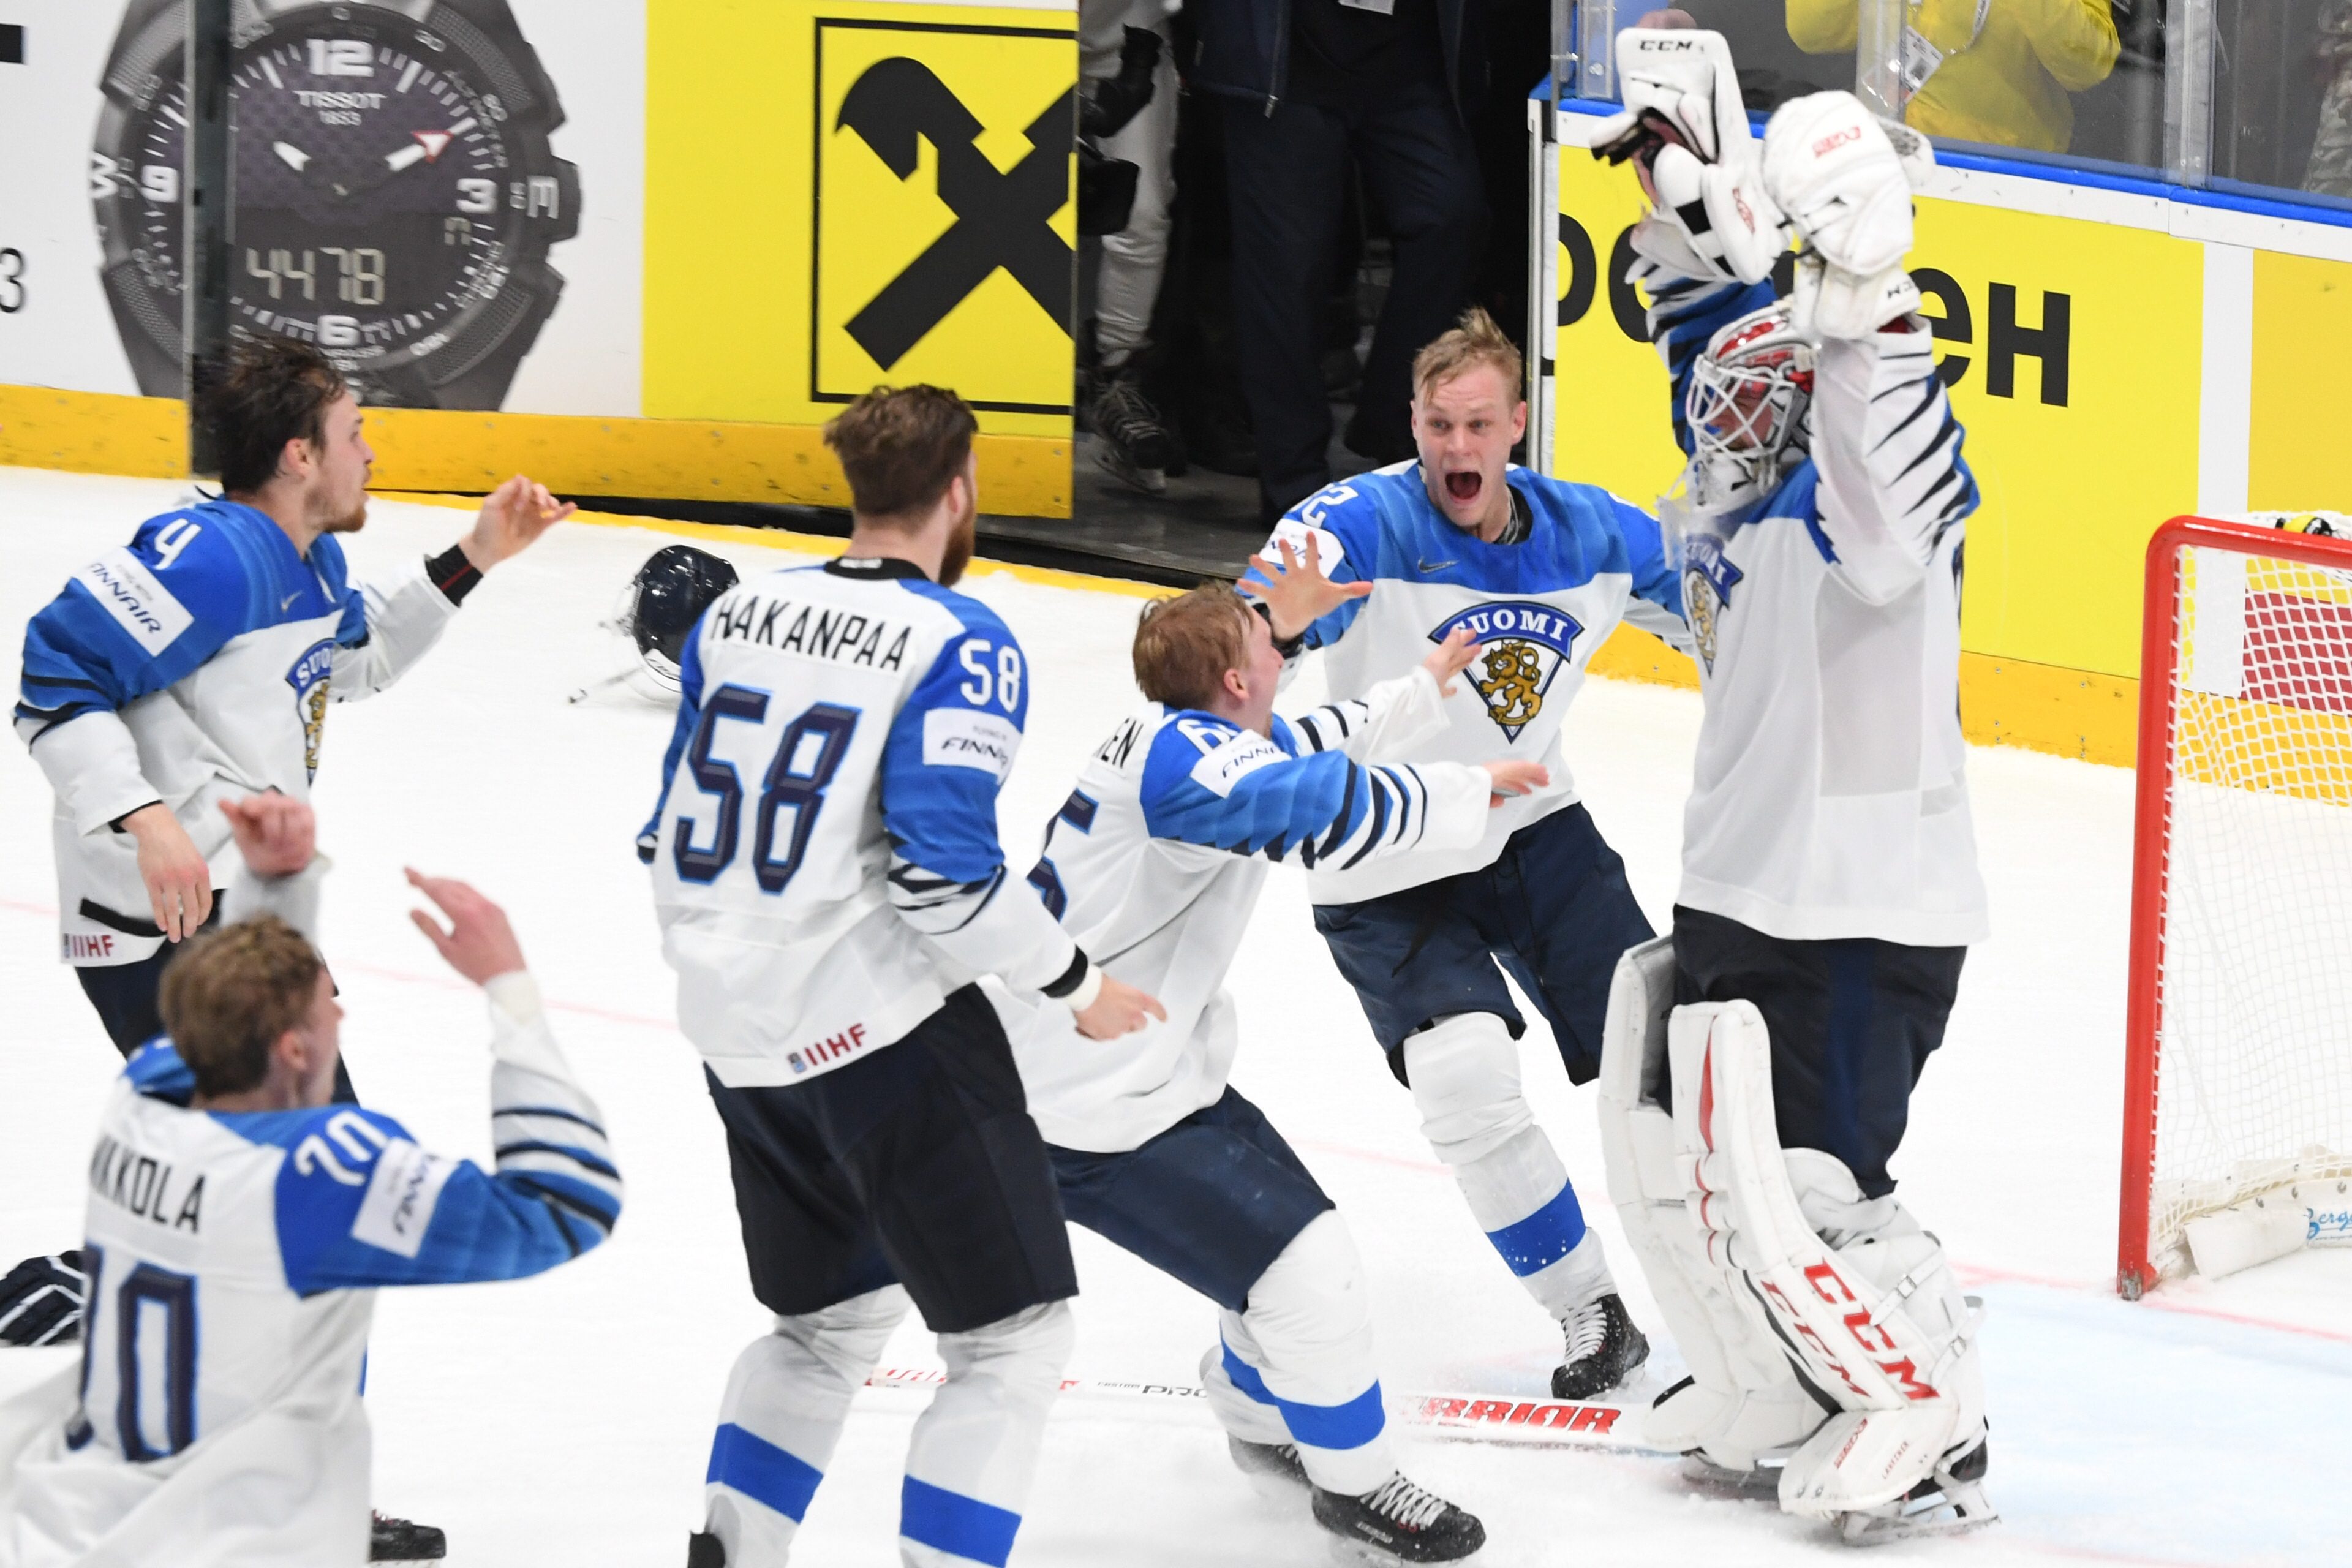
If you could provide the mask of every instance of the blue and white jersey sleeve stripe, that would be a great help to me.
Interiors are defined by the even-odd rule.
[[[1673,429],[1678,446],[1688,455],[1694,448],[1686,419],[1686,395],[1690,371],[1716,331],[1739,317],[1773,303],[1774,294],[1769,283],[1748,284],[1685,278],[1646,263],[1633,276],[1653,300],[1646,315],[1649,333],[1670,374]]]
[[[1307,750],[1283,720],[1275,720],[1276,742],[1202,712],[1175,715],[1154,737],[1142,778],[1141,797],[1146,825],[1152,837],[1307,866],[1350,867],[1378,857],[1412,850],[1430,839],[1436,818],[1429,773],[1436,773],[1447,786],[1437,804],[1444,808],[1446,847],[1458,843],[1460,780],[1445,776],[1474,770],[1448,765],[1361,765],[1341,752]],[[1322,723],[1335,725],[1345,714],[1326,710]]]
[[[962,966],[977,973],[996,973],[1016,985],[1040,990],[1062,978],[1076,958],[1076,946],[1037,900],[1007,893],[1009,879],[996,826],[996,797],[1019,752],[1030,693],[1025,657],[1009,629],[991,611],[958,595],[961,632],[948,638],[899,710],[886,741],[880,769],[880,808],[890,849],[887,896],[899,916]]]
[[[1934,362],[1933,341],[1921,320],[1911,316],[1862,340],[1825,342],[1817,357],[1811,451],[1819,476],[1815,497],[1821,532],[1827,537],[1840,574],[1866,600],[1884,605],[1909,589],[1930,566],[1946,537],[1977,508],[1979,493],[1962,454],[1964,437]]]
[[[346,1105],[309,1111],[220,1118],[245,1135],[288,1149],[277,1183],[278,1233],[289,1287],[303,1296],[331,1289],[508,1279],[534,1275],[592,1250],[610,1235],[622,1208],[623,1187],[598,1107],[577,1084],[549,1034],[530,979],[518,973],[492,983],[494,1171],[425,1152],[390,1117]]]

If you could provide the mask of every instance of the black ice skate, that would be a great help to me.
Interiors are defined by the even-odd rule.
[[[1620,1296],[1612,1292],[1570,1313],[1563,1321],[1567,1360],[1552,1374],[1552,1393],[1555,1399],[1590,1400],[1621,1384],[1645,1361],[1649,1348],[1646,1339],[1630,1321]]]
[[[1254,1489],[1267,1496],[1291,1495],[1310,1489],[1311,1483],[1295,1444],[1258,1444],[1228,1434],[1229,1450],[1235,1464],[1250,1479]]]
[[[1381,1487],[1358,1498],[1316,1488],[1311,1507],[1317,1522],[1369,1557],[1405,1563],[1443,1563],[1466,1558],[1485,1544],[1484,1525],[1475,1517],[1421,1488],[1399,1472]]]
[[[441,1530],[379,1513],[373,1513],[369,1561],[373,1563],[399,1563],[438,1562],[446,1556],[446,1535]]]
[[[1099,465],[1122,482],[1149,495],[1162,493],[1166,487],[1166,471],[1175,461],[1175,445],[1159,413],[1143,392],[1139,375],[1130,368],[1105,368],[1099,371],[1086,409],[1087,424],[1095,436],[1094,453]]]
[[[727,1559],[723,1544],[716,1534],[706,1531],[698,1531],[690,1535],[687,1568],[726,1568]]]
[[[1875,1509],[1841,1514],[1836,1520],[1840,1539],[1847,1545],[1869,1546],[1921,1536],[1955,1533],[1989,1525],[1998,1520],[1982,1484],[1989,1468],[1989,1437],[1980,1437],[1974,1446],[1956,1457],[1950,1455],[1905,1497]]]

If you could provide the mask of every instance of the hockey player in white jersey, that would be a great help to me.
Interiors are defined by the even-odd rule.
[[[1307,874],[1317,925],[1360,999],[1391,1071],[1410,1087],[1433,1150],[1454,1172],[1475,1220],[1530,1295],[1564,1327],[1565,1356],[1552,1381],[1556,1397],[1585,1400],[1623,1381],[1646,1356],[1560,1161],[1521,1093],[1517,1040],[1525,1025],[1504,981],[1506,970],[1548,1020],[1572,1082],[1595,1076],[1610,974],[1619,954],[1653,934],[1612,851],[1577,796],[1559,748],[1560,725],[1591,657],[1622,617],[1680,638],[1680,591],[1650,515],[1600,489],[1545,478],[1507,462],[1526,423],[1519,353],[1483,313],[1473,311],[1416,359],[1412,411],[1419,460],[1341,480],[1293,508],[1242,587],[1265,603],[1286,655],[1322,647],[1331,694],[1345,700],[1414,668],[1433,643],[1465,627],[1486,648],[1469,691],[1447,701],[1445,727],[1401,753],[1405,762],[1533,759],[1547,766],[1552,787],[1505,803],[1475,842],[1448,850],[1360,863],[1319,861]]]
[[[1371,686],[1361,698],[1286,721],[1271,711],[1284,664],[1263,619],[1230,589],[1213,585],[1145,607],[1132,658],[1148,706],[1123,722],[1094,754],[1053,824],[1030,883],[1075,937],[1110,970],[1163,998],[1169,1015],[1112,1054],[1079,1037],[1064,1008],[991,984],[1071,1216],[1218,1302],[1220,1336],[1202,1364],[1210,1399],[1243,1468],[1307,1490],[1317,1521],[1358,1546],[1406,1562],[1456,1561],[1484,1543],[1480,1522],[1403,1477],[1386,1435],[1365,1280],[1346,1226],[1287,1143],[1227,1079],[1238,1043],[1234,1005],[1223,985],[1271,862],[1351,864],[1457,849],[1477,841],[1490,807],[1547,780],[1534,760],[1407,764],[1389,761],[1444,727],[1443,694],[1480,649],[1458,630],[1406,676]]]
[[[174,947],[211,918],[214,887],[227,885],[237,858],[219,804],[263,790],[307,800],[329,700],[366,698],[392,684],[432,645],[481,575],[572,510],[522,478],[499,488],[459,544],[374,584],[351,583],[338,536],[364,524],[372,456],[357,404],[332,366],[312,348],[275,339],[243,344],[203,406],[220,449],[224,497],[149,519],[126,547],[107,552],[78,573],[26,627],[16,726],[53,787],[61,950],[116,1047],[126,1054],[160,1031],[156,988]],[[79,1320],[69,1260],[35,1260],[0,1283],[0,1335],[15,1342],[70,1342]]]
[[[81,1363],[0,1406],[0,1561],[15,1568],[321,1568],[371,1559],[370,1431],[360,1389],[377,1288],[523,1278],[569,1261],[606,1239],[624,1196],[596,1105],[571,1074],[503,913],[465,883],[409,874],[450,923],[414,916],[454,969],[486,990],[491,1026],[490,1102],[496,1170],[425,1152],[390,1115],[331,1102],[341,1009],[319,954],[284,918],[312,903],[309,806],[273,795],[235,818],[247,868],[227,893],[233,922],[194,938],[164,980],[162,1007],[171,1033],[134,1055],[109,1102],[89,1162],[86,1258],[91,1304]]]
[[[970,555],[977,504],[972,414],[952,393],[923,385],[866,395],[826,427],[853,493],[855,531],[843,558],[741,582],[715,601],[682,649],[680,709],[654,818],[643,838],[684,1031],[700,1051],[727,1141],[754,1293],[776,1321],[736,1362],[709,1455],[704,1526],[688,1545],[692,1568],[762,1568],[782,1563],[859,1388],[911,1301],[939,1337],[948,1379],[914,1430],[901,1500],[898,1547],[908,1564],[1003,1563],[1016,1536],[1046,1413],[1069,1351],[1076,1279],[1052,1173],[998,1017],[972,981],[987,973],[1052,998],[1090,1039],[1114,1039],[1163,1012],[1155,1001],[1101,971],[1006,869],[996,834],[995,798],[1020,744],[1032,684],[1024,651],[992,610],[951,590]]]
[[[1859,1543],[1988,1522],[1986,1432],[1976,1303],[1962,1295],[1938,1243],[1895,1201],[1889,1161],[1904,1135],[1912,1089],[1943,1035],[1968,945],[1986,934],[1958,713],[1963,523],[1979,500],[1904,258],[1911,244],[1910,172],[1932,160],[1924,140],[1835,91],[1784,105],[1756,147],[1721,37],[1686,28],[1628,30],[1617,45],[1627,109],[1596,136],[1595,153],[1633,161],[1653,208],[1633,233],[1652,334],[1673,374],[1676,430],[1691,458],[1671,529],[1705,699],[1673,935],[1626,955],[1612,993],[1601,1105],[1612,1194],[1693,1375],[1659,1399],[1649,1436],[1691,1453],[1698,1475],[1777,1494],[1787,1510],[1835,1521],[1843,1539]],[[1801,243],[1787,302],[1762,282],[1786,247],[1782,222]]]

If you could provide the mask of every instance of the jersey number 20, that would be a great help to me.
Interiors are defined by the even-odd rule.
[[[845,758],[860,715],[857,710],[818,702],[788,723],[764,775],[751,847],[751,868],[763,892],[780,894],[799,869],[829,784]],[[727,720],[763,723],[770,699],[768,694],[729,683],[709,696],[688,752],[688,766],[700,788],[718,798],[719,805],[709,844],[698,847],[696,819],[681,816],[672,850],[676,870],[683,879],[706,884],[715,880],[738,855],[744,791],[734,765],[709,754],[719,723]],[[781,857],[776,853],[780,815],[791,811],[789,830]],[[815,743],[814,755],[803,758],[812,739]]]

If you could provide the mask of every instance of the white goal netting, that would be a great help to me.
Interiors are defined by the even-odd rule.
[[[2352,1209],[2352,551],[2342,566],[2315,564],[2200,544],[2180,550],[2163,891],[2147,1258],[2163,1274],[2187,1269],[2182,1227],[2192,1218],[2276,1193],[2321,1211]]]

